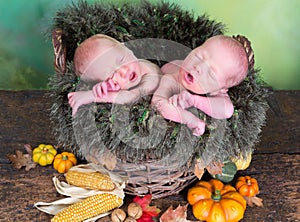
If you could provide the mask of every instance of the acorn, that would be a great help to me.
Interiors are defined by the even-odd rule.
[[[142,216],[143,212],[141,207],[140,204],[133,202],[129,204],[127,210],[127,214],[128,212],[129,217],[131,217],[135,219],[139,219]]]
[[[119,209],[116,209],[112,212],[111,217],[112,222],[123,222],[125,220],[126,216],[126,214],[124,210],[117,208]]]
[[[134,218],[129,216],[129,217],[126,218],[124,222],[136,222],[136,218],[135,220]]]

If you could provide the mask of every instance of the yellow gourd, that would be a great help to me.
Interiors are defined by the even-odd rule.
[[[232,158],[232,162],[234,162],[236,164],[237,168],[237,170],[244,170],[248,168],[251,162],[252,158],[252,154],[251,152],[247,154],[246,158],[245,159],[241,153],[239,156],[239,157]]]
[[[33,161],[37,163],[42,166],[44,166],[52,164],[53,161],[56,154],[57,154],[57,150],[51,145],[41,144],[39,146],[33,149],[32,157]]]

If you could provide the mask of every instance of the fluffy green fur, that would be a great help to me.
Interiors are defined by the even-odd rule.
[[[54,75],[50,80],[53,102],[51,118],[56,124],[55,133],[60,144],[67,149],[71,149],[83,157],[94,149],[100,154],[105,151],[105,146],[116,154],[118,158],[128,162],[143,162],[148,160],[161,161],[167,165],[177,161],[179,165],[184,165],[193,158],[201,158],[206,165],[213,161],[222,161],[230,157],[251,152],[260,135],[262,125],[265,123],[268,91],[259,77],[259,70],[255,70],[248,73],[248,77],[239,85],[229,90],[229,94],[235,107],[235,114],[229,120],[215,120],[194,109],[207,123],[207,130],[203,136],[196,138],[186,127],[179,124],[162,120],[149,105],[149,97],[142,98],[136,103],[124,106],[107,104],[87,105],[80,108],[72,123],[71,110],[68,104],[67,93],[80,89],[88,89],[90,86],[79,81],[74,73],[72,65],[73,55],[77,45],[87,38],[97,33],[107,34],[122,42],[142,38],[160,38],[175,41],[192,49],[200,45],[209,37],[224,33],[224,25],[211,20],[206,15],[195,18],[190,12],[183,10],[177,5],[163,2],[154,4],[144,2],[138,6],[127,4],[121,7],[114,5],[106,5],[99,3],[90,5],[83,1],[77,4],[73,4],[59,11],[54,19],[54,28],[58,27],[63,29],[64,33],[63,40],[66,44],[67,48],[68,73]],[[148,132],[159,132],[161,125],[167,123],[167,130],[163,141],[156,143],[157,135]],[[185,56],[179,51],[174,50],[174,55],[177,59],[181,59]],[[82,138],[75,138],[74,130],[81,130]],[[154,59],[150,60],[161,66],[166,62]],[[121,125],[128,126],[120,129],[113,127],[116,122]],[[148,136],[151,140],[144,142],[141,138]],[[132,146],[130,141],[134,141],[141,146]],[[129,46],[134,50],[136,46],[133,44]],[[143,52],[138,55],[139,58],[143,57]],[[129,112],[129,117],[122,115]],[[95,124],[90,124],[91,117]]]

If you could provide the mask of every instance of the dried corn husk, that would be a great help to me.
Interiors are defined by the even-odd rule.
[[[57,177],[53,177],[53,182],[57,192],[68,197],[66,198],[49,203],[45,202],[38,202],[33,205],[40,210],[49,214],[56,215],[60,211],[65,208],[90,196],[97,194],[105,193],[109,193],[114,194],[123,199],[125,195],[123,190],[125,187],[126,178],[120,176],[107,170],[101,166],[90,163],[92,164],[78,165],[73,167],[70,169],[82,172],[100,172],[107,175],[111,178],[115,185],[115,189],[111,191],[103,191],[87,189],[81,187],[77,187],[69,184],[63,181],[60,181]],[[107,212],[84,221],[88,222],[94,221],[109,214],[111,212]],[[123,204],[121,202],[120,206]]]

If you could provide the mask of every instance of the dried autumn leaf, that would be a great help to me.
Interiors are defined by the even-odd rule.
[[[194,168],[194,172],[195,176],[198,176],[196,177],[200,180],[202,177],[204,173],[204,169],[199,167],[199,166],[197,163]]]
[[[263,205],[263,199],[260,198],[256,196],[250,197],[248,197],[244,196],[244,198],[249,206],[252,207],[255,205],[259,207],[262,207]]]
[[[220,174],[222,174],[222,168],[224,165],[223,163],[219,162],[211,162],[206,168],[211,175]]]
[[[174,210],[172,206],[171,206],[164,212],[160,218],[160,222],[189,222],[191,221],[187,220],[187,206],[189,205],[181,206],[180,205]]]
[[[151,201],[152,199],[152,195],[150,194],[148,194],[143,197],[136,196],[133,200],[133,202],[140,204],[141,207],[143,212],[142,216],[138,219],[137,218],[137,222],[153,222],[153,217],[157,217],[159,215],[160,211],[160,209],[155,206],[150,206]]]
[[[33,149],[31,145],[29,144],[24,144],[24,147],[27,153],[32,156]]]
[[[25,154],[21,151],[16,149],[15,154],[8,154],[7,157],[13,164],[14,168],[18,169],[22,169],[20,168],[25,167],[25,170],[28,171],[31,169],[35,168],[37,164],[33,162],[31,155],[32,154]]]

